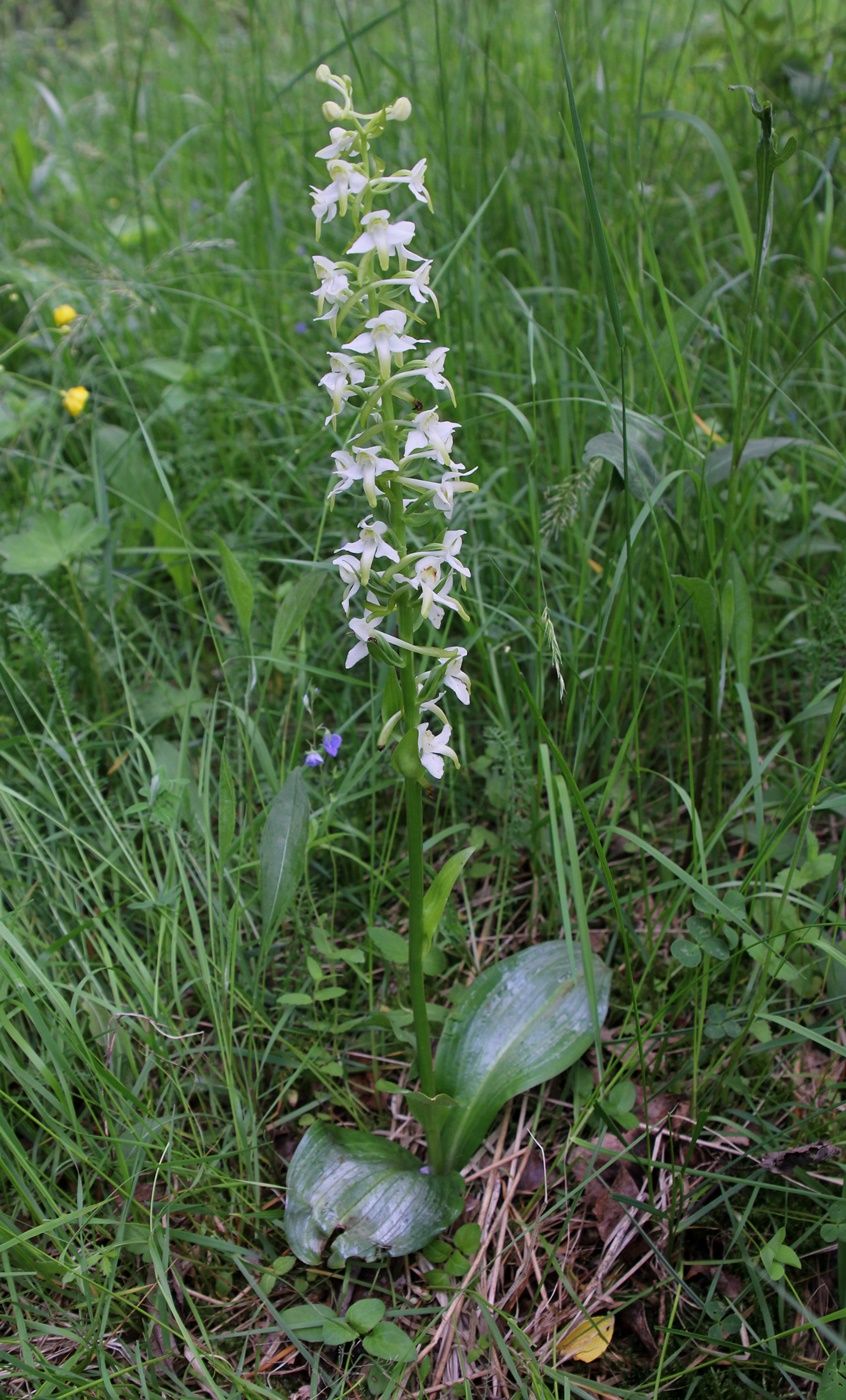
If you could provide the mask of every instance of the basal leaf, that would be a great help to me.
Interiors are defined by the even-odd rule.
[[[266,932],[279,921],[289,906],[303,872],[307,842],[310,810],[307,790],[301,771],[297,768],[291,772],[271,805],[262,834],[260,853],[260,883],[263,926]]]
[[[436,1090],[455,1099],[457,1104],[441,1126],[446,1168],[459,1170],[479,1147],[501,1107],[511,1098],[562,1072],[579,1058],[592,1043],[595,1022],[603,1023],[607,1010],[611,974],[601,961],[594,958],[594,976],[598,1005],[592,1008],[579,954],[573,967],[565,942],[549,942],[530,947],[486,969],[475,981],[457,1011],[448,1017],[438,1048],[435,1066]]]
[[[33,516],[23,530],[0,539],[0,554],[3,558],[4,573],[41,577],[68,563],[73,559],[90,553],[103,539],[108,531],[95,519],[88,507],[81,503],[73,503],[60,512],[45,509]]]
[[[464,1186],[459,1174],[432,1175],[415,1156],[398,1145],[365,1132],[314,1123],[299,1144],[288,1167],[285,1232],[292,1251],[306,1264],[317,1265],[329,1236],[333,1236],[329,1265],[356,1256],[371,1262],[381,1255],[401,1256],[421,1248],[453,1222],[463,1208]]]

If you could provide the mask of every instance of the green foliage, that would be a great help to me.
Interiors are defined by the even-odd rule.
[[[40,578],[82,556],[89,554],[101,544],[107,533],[105,527],[97,523],[89,509],[79,502],[66,507],[61,511],[45,510],[32,517],[23,530],[0,538],[0,555],[3,559],[4,573]]]
[[[314,1300],[346,1328],[363,1293],[424,1350],[441,1322],[439,1294],[459,1288],[478,1252],[456,1232],[427,1248],[435,1275],[414,1259],[334,1273],[279,1255],[285,1164],[315,1114],[413,1137],[400,1066],[408,1062],[405,830],[370,685],[386,677],[384,723],[400,705],[393,671],[343,670],[345,628],[329,558],[345,534],[325,505],[331,443],[317,380],[327,366],[311,317],[313,230],[307,195],[320,134],[310,73],[324,55],[379,97],[406,88],[420,145],[397,127],[384,138],[401,162],[427,154],[441,317],[422,332],[445,346],[465,412],[459,450],[481,487],[467,540],[474,631],[452,626],[448,641],[467,645],[474,700],[454,725],[462,772],[424,795],[430,873],[471,844],[460,901],[448,898],[427,969],[430,1004],[456,1006],[473,975],[539,940],[589,939],[614,974],[601,1054],[512,1108],[499,1169],[483,1154],[471,1167],[470,1214],[495,1190],[479,1279],[471,1276],[444,1377],[528,1399],[586,1382],[537,1361],[550,1347],[548,1299],[598,1275],[602,1251],[591,1204],[605,1192],[634,1217],[621,1165],[643,1191],[632,1277],[612,1281],[625,1326],[588,1381],[637,1396],[837,1395],[844,1385],[830,1318],[845,1286],[837,1157],[820,1170],[763,1171],[754,1163],[793,1144],[841,1141],[838,1079],[844,987],[842,912],[846,758],[838,688],[846,663],[842,174],[835,140],[844,36],[838,4],[674,8],[639,4],[559,7],[583,143],[579,151],[551,11],[542,1],[343,7],[292,4],[285,23],[269,3],[89,4],[60,32],[53,0],[1,6],[5,151],[0,287],[0,537],[24,570],[0,574],[0,1276],[14,1318],[0,1357],[0,1392],[255,1399],[306,1385],[326,1395],[424,1393],[436,1372],[367,1356],[361,1341],[292,1338],[278,1318]],[[296,771],[325,726],[345,732],[340,760],[309,776],[309,877],[262,934],[259,838],[284,773]],[[779,141],[796,135],[801,149],[773,172],[755,309],[758,119],[729,84],[751,80],[771,99]],[[217,542],[230,549],[254,589],[247,648]],[[551,818],[539,744],[568,783],[574,839]],[[53,566],[36,575],[26,533],[45,517],[85,525],[41,539]],[[759,1253],[781,1231],[802,1264],[773,1284]],[[713,588],[716,623],[706,630],[679,577]],[[637,1144],[609,1167],[601,1135],[636,1141],[648,1128],[664,1163]],[[72,384],[92,392],[76,423],[59,401]],[[625,387],[608,291],[611,287],[626,343]],[[62,302],[80,313],[65,334],[51,320]]]
[[[260,852],[260,877],[262,920],[266,933],[270,933],[289,908],[303,873],[308,838],[310,805],[304,777],[300,769],[293,769],[276,795],[267,814],[262,833]]]
[[[368,1133],[314,1123],[300,1141],[288,1168],[285,1230],[293,1252],[306,1263],[318,1264],[326,1241],[332,1236],[330,1260],[340,1261],[356,1257],[371,1261],[382,1255],[400,1256],[421,1248],[455,1219],[462,1209],[465,1189],[457,1172],[437,1175],[426,1170],[420,1160],[398,1145]]]
[[[593,971],[598,1001],[592,1006],[580,956],[571,957],[565,944],[561,942],[532,946],[486,969],[475,980],[454,1013],[447,1019],[438,1047],[435,1070],[437,1091],[456,1101],[442,1127],[442,1142],[447,1168],[462,1168],[477,1149],[500,1109],[511,1098],[560,1073],[574,1063],[594,1040],[594,1028],[603,1023],[607,1010],[611,975],[597,958]]]

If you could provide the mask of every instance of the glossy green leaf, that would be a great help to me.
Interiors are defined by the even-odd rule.
[[[441,1127],[446,1168],[458,1169],[466,1163],[483,1140],[499,1110],[511,1098],[562,1072],[579,1058],[592,1043],[595,1022],[603,1023],[607,1010],[611,974],[601,961],[594,958],[594,976],[598,1005],[592,1008],[579,954],[573,967],[566,943],[550,942],[529,947],[484,970],[472,985],[457,1011],[448,1017],[438,1048],[435,1066],[436,1090],[455,1098],[456,1105]]]
[[[453,1222],[463,1209],[464,1186],[459,1174],[433,1175],[418,1159],[399,1145],[365,1132],[317,1123],[311,1126],[297,1147],[288,1169],[284,1230],[293,1252],[306,1264],[318,1264],[329,1235],[334,1235],[329,1262],[333,1265],[352,1256],[371,1261],[382,1255],[401,1256],[421,1248]]]
[[[260,882],[263,925],[266,932],[281,919],[289,906],[303,872],[308,835],[310,807],[306,786],[301,770],[296,769],[291,772],[271,805],[262,834],[260,853]]]
[[[95,519],[88,507],[81,503],[73,503],[61,511],[43,510],[31,518],[23,531],[0,538],[0,555],[3,559],[4,573],[41,577],[68,563],[73,559],[90,553],[104,538],[107,532]]]
[[[454,886],[471,857],[475,854],[476,846],[469,846],[449,858],[438,872],[424,895],[423,906],[423,923],[424,945],[427,949],[434,939],[448,900]]]
[[[439,1095],[431,1097],[420,1091],[414,1090],[403,1090],[404,1096],[409,1109],[415,1118],[423,1127],[427,1134],[433,1129],[437,1131],[449,1115],[455,1101],[446,1095]]]

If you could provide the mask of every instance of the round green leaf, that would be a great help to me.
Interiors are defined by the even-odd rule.
[[[385,1311],[385,1304],[380,1299],[372,1298],[365,1298],[359,1300],[350,1307],[345,1315],[344,1321],[357,1332],[362,1335],[369,1333],[382,1321]]]
[[[383,1321],[363,1340],[364,1350],[370,1355],[378,1359],[412,1364],[418,1357],[414,1341],[395,1324]]]
[[[693,968],[699,965],[702,960],[702,950],[694,943],[681,937],[676,937],[671,946],[672,957],[684,967]]]

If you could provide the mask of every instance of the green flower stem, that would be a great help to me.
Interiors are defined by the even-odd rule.
[[[421,1090],[428,1097],[433,1098],[436,1093],[430,1031],[426,1006],[423,964],[424,948],[423,913],[424,883],[422,789],[414,777],[406,777],[404,781],[406,810],[409,875],[409,983],[417,1052],[418,1070]],[[407,731],[413,731],[419,720],[419,712],[414,655],[408,652],[401,671],[404,722]],[[439,1130],[435,1122],[427,1126],[427,1139],[430,1162],[436,1172],[442,1167]],[[413,633],[413,607],[404,603],[399,609],[400,637],[410,641]]]
[[[424,880],[422,792],[418,780],[407,776],[404,780],[406,809],[409,876],[408,910],[409,914],[409,991],[412,1009],[420,1087],[425,1096],[432,1098],[436,1094],[430,1030],[425,995],[423,910]],[[413,733],[420,719],[415,654],[405,650],[400,673],[404,729]],[[383,445],[393,460],[398,460],[398,443],[395,422],[393,394],[389,386],[383,384],[380,399]],[[406,532],[401,488],[395,486],[390,492],[391,527],[399,553],[406,553]],[[400,639],[410,644],[413,640],[415,613],[414,603],[409,601],[398,604],[398,628]],[[439,1128],[432,1121],[426,1127],[429,1162],[436,1172],[443,1167]]]

